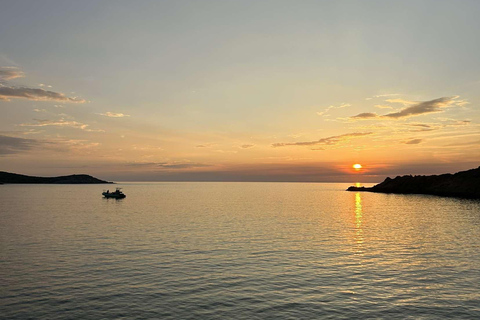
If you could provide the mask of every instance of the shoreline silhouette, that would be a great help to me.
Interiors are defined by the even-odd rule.
[[[422,175],[418,176],[407,175],[403,176],[398,176],[393,179],[388,177],[382,182],[372,187],[360,187],[350,186],[346,191],[361,191],[382,193],[405,194],[423,194],[447,197],[454,197],[474,199],[480,199],[480,167],[477,168],[458,172],[454,174],[448,174],[426,176]]]
[[[0,184],[112,184],[114,183],[102,180],[86,174],[76,174],[64,176],[50,177],[43,177],[31,176],[19,174],[0,171]]]

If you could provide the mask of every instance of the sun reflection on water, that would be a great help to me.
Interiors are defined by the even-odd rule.
[[[355,241],[359,246],[358,251],[361,251],[361,247],[364,241],[362,225],[362,218],[363,214],[362,207],[362,201],[360,192],[355,193],[355,226],[354,224],[355,232]]]

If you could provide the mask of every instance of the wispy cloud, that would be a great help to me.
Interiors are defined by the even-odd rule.
[[[107,112],[103,113],[99,113],[99,115],[110,117],[116,118],[125,117],[129,117],[130,115],[125,114],[121,113]]]
[[[411,140],[402,141],[402,143],[407,144],[413,145],[414,144],[419,144],[424,140],[422,139],[409,139]]]
[[[298,142],[286,143],[276,143],[272,144],[272,147],[297,146],[303,146],[326,145],[335,145],[341,142],[341,141],[348,140],[352,138],[364,136],[369,135],[374,133],[372,132],[353,132],[355,133],[350,133],[334,136],[332,136],[313,141]]]
[[[349,118],[353,120],[378,119],[389,119],[393,120],[406,118],[425,114],[443,112],[447,108],[453,106],[459,106],[463,105],[467,102],[463,100],[456,100],[458,96],[452,97],[444,97],[428,101],[420,102],[413,102],[401,99],[392,99],[387,101],[391,102],[400,103],[408,106],[397,112],[392,112],[385,115],[379,115],[375,113],[361,113],[355,116]]]
[[[205,144],[201,144],[194,146],[197,148],[210,148],[215,147],[218,145],[215,143],[203,143]]]
[[[359,119],[371,119],[378,118],[379,116],[378,114],[374,113],[361,113],[357,115],[349,118],[354,119],[356,120]]]
[[[9,86],[0,83],[0,101],[11,101],[11,99],[24,99],[36,101],[56,101],[74,103],[85,103],[86,100],[76,97],[69,97],[62,93],[42,89],[36,88],[31,88],[23,86]],[[0,81],[5,81],[17,78],[24,77],[24,73],[16,67],[0,67]],[[41,86],[45,86],[42,83]]]
[[[17,78],[24,77],[24,73],[22,71],[15,67],[0,67],[0,80],[9,80]]]
[[[68,121],[63,119],[59,120],[36,119],[35,119],[36,123],[26,123],[20,124],[20,126],[33,127],[44,127],[48,126],[65,127],[71,127],[86,130],[89,125],[85,124],[75,121]]]
[[[14,154],[22,152],[27,151],[41,144],[38,140],[33,139],[29,139],[0,135],[0,156],[11,154]]]
[[[375,95],[371,97],[366,98],[366,100],[371,100],[375,98],[381,98],[385,97],[398,96],[402,94],[396,93],[386,93],[388,94],[383,94]]]
[[[334,109],[338,109],[342,108],[349,107],[352,105],[347,103],[342,103],[341,105],[337,106],[332,105],[328,107],[323,111],[319,112],[317,112],[317,115],[322,116],[323,116],[331,110]]]
[[[408,100],[399,98],[394,98],[396,99],[389,99],[385,100],[386,102],[393,103],[397,103],[405,105],[410,105],[418,103],[418,102]]]
[[[443,127],[437,124],[423,123],[409,123],[405,125],[412,128],[412,129],[408,131],[415,132],[423,132],[437,130],[442,128]]]
[[[406,123],[403,125],[409,127],[413,128],[409,132],[422,132],[438,130],[449,127],[467,126],[471,124],[471,121],[467,120],[462,120],[448,119],[441,123]]]
[[[251,148],[255,146],[256,145],[250,144],[243,144],[245,145],[241,145],[240,148],[245,149]]]
[[[210,167],[211,165],[200,163],[196,163],[185,161],[175,161],[171,162],[140,162],[128,163],[127,166],[136,167],[147,167],[161,169],[188,169],[195,168]]]
[[[195,168],[204,167],[208,167],[211,165],[200,163],[189,163],[191,162],[181,163],[174,162],[172,163],[167,162],[163,163],[157,163],[157,166],[162,168],[171,169],[182,169]]]
[[[376,108],[385,109],[395,109],[391,106],[385,105],[377,105],[379,104],[375,105]]]
[[[75,103],[85,103],[86,100],[75,97],[68,97],[61,93],[40,89],[31,88],[23,87],[14,87],[2,86],[0,89],[0,100],[9,101],[13,98],[19,98],[31,100],[36,101],[57,101]]]

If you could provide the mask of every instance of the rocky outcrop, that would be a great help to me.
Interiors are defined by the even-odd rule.
[[[78,174],[65,176],[53,177],[40,177],[30,176],[0,171],[0,184],[98,184],[113,183],[107,181],[101,180],[86,174]]]
[[[442,196],[480,199],[480,167],[477,168],[452,174],[447,174],[427,176],[398,176],[393,179],[387,177],[383,182],[370,188],[362,187],[357,187],[351,186],[346,191],[363,191],[384,193],[407,194],[425,194]]]

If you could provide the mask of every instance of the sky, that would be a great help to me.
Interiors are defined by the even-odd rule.
[[[287,1],[283,0],[121,1],[12,1],[0,0],[0,170],[30,175],[53,176],[83,173],[115,181],[232,181],[381,182],[385,177],[408,174],[436,174],[470,169],[480,166],[480,1],[407,0],[403,1]],[[356,163],[363,165],[359,171],[351,167]]]

